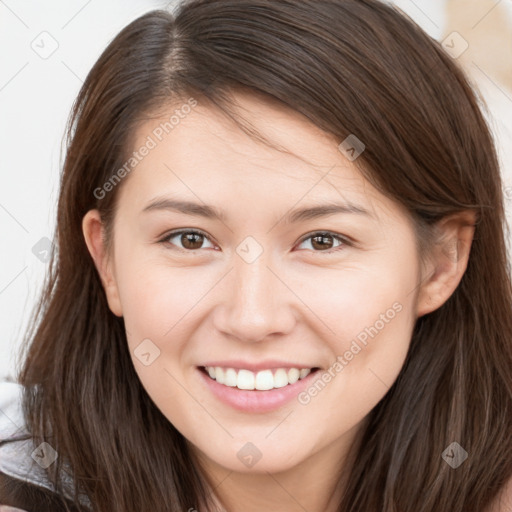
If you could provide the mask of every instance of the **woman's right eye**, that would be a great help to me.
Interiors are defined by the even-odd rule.
[[[166,235],[160,242],[165,244],[169,244],[178,248],[179,250],[191,252],[202,248],[201,246],[204,242],[204,240],[209,240],[209,237],[204,233],[200,231],[189,229],[187,230],[183,229],[181,230],[172,232]],[[216,248],[213,244],[211,248]]]

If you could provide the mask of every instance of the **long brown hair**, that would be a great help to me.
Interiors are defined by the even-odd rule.
[[[232,115],[229,93],[242,88],[286,105],[341,141],[354,133],[366,146],[357,162],[366,178],[386,195],[407,208],[420,233],[432,233],[435,222],[452,213],[470,209],[478,216],[468,267],[457,289],[443,306],[417,320],[408,356],[398,379],[370,414],[339,512],[482,512],[512,475],[512,292],[504,233],[506,227],[501,182],[495,148],[475,94],[461,70],[439,45],[404,15],[376,0],[194,0],[182,3],[174,14],[162,10],[152,11],[133,21],[110,43],[88,75],[76,101],[68,126],[67,149],[59,196],[55,245],[45,287],[27,336],[26,358],[18,380],[24,385],[24,410],[28,427],[36,440],[49,442],[60,455],[51,469],[57,486],[62,462],[68,461],[78,490],[86,494],[98,512],[208,510],[208,489],[183,437],[153,404],[137,377],[128,350],[123,320],[110,313],[102,285],[82,236],[81,221],[88,209],[98,209],[108,229],[107,242],[111,242],[119,185],[99,199],[94,193],[122,167],[132,151],[133,133],[140,122],[175,99],[191,97],[213,103]],[[455,470],[441,456],[452,442],[459,442],[469,458]]]

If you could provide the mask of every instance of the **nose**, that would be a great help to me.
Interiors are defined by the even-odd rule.
[[[296,319],[292,302],[295,296],[275,270],[269,267],[265,251],[256,261],[249,263],[235,255],[233,270],[226,277],[222,293],[222,299],[215,312],[214,321],[215,328],[224,335],[232,337],[244,342],[256,342],[265,340],[272,335],[287,334],[293,329]]]

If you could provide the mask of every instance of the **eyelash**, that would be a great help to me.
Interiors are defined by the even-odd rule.
[[[320,251],[312,251],[321,254],[331,254],[342,249],[346,246],[351,246],[352,244],[351,240],[344,236],[328,231],[314,231],[301,238],[297,245],[300,245],[307,240],[316,236],[329,236],[341,242],[340,246],[328,250]],[[173,245],[178,251],[191,253],[196,252],[200,249],[191,250],[189,249],[183,249],[174,245],[169,242],[170,239],[185,233],[190,234],[190,233],[200,235],[204,237],[213,243],[209,236],[205,233],[199,230],[193,229],[183,229],[168,233],[158,242],[167,245]]]

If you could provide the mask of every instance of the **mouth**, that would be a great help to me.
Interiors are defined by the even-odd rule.
[[[195,367],[206,392],[226,406],[245,413],[270,413],[278,410],[282,407],[293,402],[306,387],[310,385],[316,377],[320,369],[319,367],[304,368],[275,366],[270,362],[266,366],[256,365],[250,370],[243,367],[250,365],[242,363],[237,364],[238,368],[213,364],[206,366]]]
[[[292,386],[296,383],[315,373],[320,369],[319,367],[307,368],[294,367],[288,368],[281,367],[264,369],[257,371],[252,371],[248,369],[216,366],[200,366],[199,370],[210,379],[223,386],[230,388],[235,388],[246,391],[268,391]]]
[[[277,411],[287,404],[290,405],[316,378],[323,368],[296,361],[292,362],[284,359],[270,359],[258,361],[239,360],[221,360],[204,362],[202,366],[195,366],[200,383],[206,394],[225,406],[246,413],[271,413]]]

